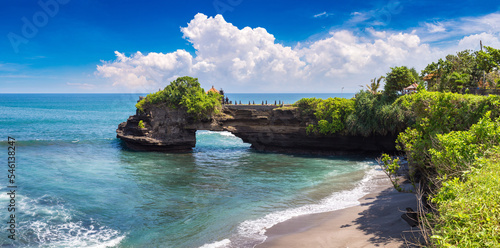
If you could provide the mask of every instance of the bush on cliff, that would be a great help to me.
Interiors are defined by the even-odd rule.
[[[346,127],[349,134],[354,135],[361,135],[367,137],[373,135],[385,135],[389,134],[396,135],[403,130],[407,126],[409,121],[399,105],[395,104],[386,95],[375,95],[367,91],[359,91],[354,99],[354,110],[348,117],[346,121]]]
[[[180,77],[173,81],[162,90],[155,93],[149,94],[142,100],[136,104],[136,108],[143,112],[146,105],[163,103],[168,107],[173,108],[177,108],[181,107],[186,109],[187,113],[191,114],[196,119],[201,119],[208,116],[213,113],[217,113],[221,104],[221,98],[222,96],[216,93],[210,92],[207,95],[204,90],[200,85],[197,78],[185,76],[186,77]]]
[[[368,91],[359,91],[354,99],[330,98],[325,100],[313,98],[304,98],[298,101],[294,104],[300,110],[303,115],[314,115],[316,123],[310,124],[307,128],[308,133],[317,133],[325,135],[340,132],[351,135],[361,135],[366,137],[372,135],[384,135],[391,134],[395,135],[404,130],[409,121],[399,105],[393,104],[389,97],[378,94],[373,94]]]
[[[140,120],[138,124],[138,128],[142,128],[141,129],[145,128],[145,126],[143,120]]]
[[[308,133],[317,133],[325,135],[336,133],[345,129],[345,123],[348,115],[351,114],[354,109],[354,103],[352,99],[338,98],[329,98],[325,100],[313,98],[304,98],[295,103],[295,106],[299,107],[303,114],[308,115],[314,114],[315,118],[318,121],[314,124],[310,124],[306,129]]]
[[[444,134],[454,131],[462,131],[467,130],[481,119],[487,111],[491,111],[491,117],[495,118],[500,115],[500,96],[487,96],[464,95],[452,93],[428,92],[424,91],[416,94],[406,95],[398,99],[394,104],[400,105],[405,115],[414,124],[403,132],[399,134],[397,141],[399,145],[398,149],[404,151],[411,166],[424,174],[428,174],[429,177],[435,173],[435,168],[429,165],[430,160],[429,151],[438,134]]]

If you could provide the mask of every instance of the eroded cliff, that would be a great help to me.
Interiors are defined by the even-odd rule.
[[[117,137],[123,140],[129,148],[137,150],[176,152],[190,151],[196,144],[196,130],[229,131],[246,142],[251,144],[254,149],[262,151],[295,152],[302,153],[322,153],[331,154],[349,152],[395,152],[395,136],[373,136],[367,137],[335,134],[326,136],[322,135],[311,135],[306,133],[306,126],[314,122],[314,116],[303,116],[298,109],[291,107],[280,108],[276,106],[256,105],[225,105],[220,113],[205,121],[197,121],[187,115],[183,109],[172,109],[160,104],[149,107],[142,115],[138,113],[119,125],[117,132]],[[138,124],[141,119],[145,125],[145,128],[139,128]]]

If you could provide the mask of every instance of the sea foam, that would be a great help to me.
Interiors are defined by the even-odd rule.
[[[200,248],[210,248],[215,247],[219,248],[240,247],[252,247],[263,242],[267,239],[265,233],[268,229],[277,224],[299,216],[333,211],[359,205],[361,202],[357,201],[371,191],[371,187],[376,179],[383,175],[383,171],[373,168],[368,169],[362,180],[358,183],[354,189],[336,192],[314,204],[310,204],[299,207],[274,212],[258,219],[245,221],[239,224],[237,228],[237,234],[229,239],[224,240],[204,245]]]
[[[46,195],[33,199],[22,195],[19,212],[23,214],[22,221],[19,226],[20,239],[29,246],[46,247],[89,247],[98,248],[113,247],[119,244],[125,238],[125,234],[103,225],[92,218],[79,220],[77,211],[73,210],[67,206],[59,199],[49,195]]]

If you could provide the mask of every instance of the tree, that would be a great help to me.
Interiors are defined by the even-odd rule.
[[[380,86],[380,83],[383,78],[385,78],[384,76],[380,76],[377,80],[377,78],[372,79],[371,82],[373,82],[369,85],[367,84],[366,86],[368,91],[375,95],[376,94],[378,94],[378,90]]]
[[[433,63],[427,65],[425,69],[421,71],[421,76],[427,83],[427,90],[430,90],[434,88],[438,83],[439,76],[438,75],[438,64],[434,62],[431,62]]]
[[[455,80],[463,87],[466,86],[475,86],[477,82],[482,76],[482,71],[478,69],[478,60],[477,58],[478,52],[473,52],[470,50],[463,50],[454,55],[447,55],[445,60],[441,59],[428,65],[421,73],[422,77],[426,78],[428,90],[445,91],[457,91]],[[465,73],[468,76],[464,76]]]
[[[488,73],[494,70],[498,70],[498,68],[500,64],[500,50],[490,47],[486,46],[485,49],[487,51],[481,51],[477,52],[477,56],[476,56],[479,69],[483,70],[487,73]]]
[[[461,74],[457,72],[452,72],[448,77],[448,78],[445,85],[443,82],[442,86],[441,91],[450,91],[456,93],[460,93],[462,89],[468,82],[469,78],[469,74],[463,73]]]
[[[419,83],[417,84],[423,83],[423,82],[420,77],[418,72],[417,71],[413,66],[410,70],[412,74],[415,79],[416,83]]]
[[[185,108],[186,112],[192,115],[196,119],[202,119],[209,116],[210,114],[218,112],[218,108],[221,104],[221,94],[210,92],[207,95],[204,90],[200,85],[197,78],[185,76],[186,77],[180,77],[173,81],[162,90],[155,93],[149,94],[146,97],[136,104],[137,109],[144,113],[144,106],[148,104],[153,104],[164,103],[167,107],[174,108]]]
[[[391,72],[387,73],[385,79],[384,94],[391,96],[396,96],[398,92],[403,90],[404,88],[409,86],[416,81],[414,76],[410,69],[405,66],[398,67],[391,67]]]

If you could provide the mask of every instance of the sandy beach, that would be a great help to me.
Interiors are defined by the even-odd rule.
[[[418,234],[418,227],[410,227],[401,217],[407,206],[417,210],[416,196],[411,193],[400,193],[395,190],[388,179],[381,179],[371,193],[359,199],[361,205],[335,211],[310,215],[300,216],[276,225],[269,229],[266,233],[268,237],[266,241],[255,247],[262,248],[326,247],[330,248],[341,247],[407,247],[414,243]]]

